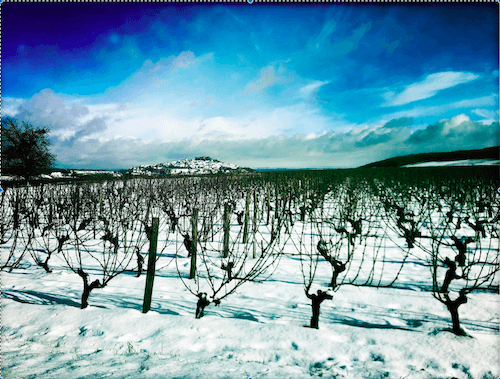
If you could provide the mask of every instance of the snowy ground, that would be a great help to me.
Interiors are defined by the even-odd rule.
[[[426,162],[411,164],[403,166],[404,167],[445,167],[460,166],[496,166],[500,165],[500,160],[484,159],[469,159],[467,160],[445,161],[438,161]]]
[[[462,325],[471,337],[458,337],[444,330],[450,326],[449,312],[421,285],[413,285],[404,279],[400,289],[378,289],[367,287],[342,286],[331,301],[322,304],[319,330],[308,328],[312,308],[304,293],[299,261],[296,256],[284,256],[270,280],[262,283],[247,283],[216,307],[209,305],[203,319],[194,319],[197,298],[187,291],[178,277],[171,253],[158,260],[151,311],[146,314],[141,313],[145,284],[145,274],[138,278],[127,272],[113,279],[106,288],[92,291],[87,309],[80,310],[82,280],[66,268],[61,258],[56,255],[51,261],[54,272],[49,274],[34,265],[24,264],[23,268],[2,273],[2,378],[12,379],[31,378],[300,378],[320,376],[330,378],[477,378],[499,378],[499,298],[496,293],[471,293],[468,303],[460,308]],[[329,268],[322,266],[315,281],[320,285],[329,283]],[[188,259],[180,259],[180,267],[188,268]],[[409,264],[408,268],[418,270],[422,266]],[[427,269],[416,275],[429,275]]]

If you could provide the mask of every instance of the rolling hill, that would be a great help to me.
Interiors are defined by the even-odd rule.
[[[462,166],[481,165],[498,165],[500,158],[500,146],[471,150],[461,150],[449,152],[425,153],[415,154],[395,157],[375,162],[360,167],[362,168],[400,167],[437,166]]]

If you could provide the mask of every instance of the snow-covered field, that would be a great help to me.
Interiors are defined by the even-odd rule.
[[[432,295],[432,272],[427,265],[431,239],[423,236],[410,251],[396,224],[408,223],[402,218],[385,220],[384,212],[366,208],[374,205],[365,196],[357,206],[362,233],[354,238],[352,251],[343,236],[352,232],[355,224],[345,226],[350,232],[338,230],[341,225],[319,213],[320,224],[296,221],[281,233],[275,251],[282,251],[281,259],[270,267],[266,281],[246,282],[217,306],[210,304],[201,319],[195,319],[196,293],[211,292],[206,282],[209,266],[213,265],[211,280],[222,281],[221,265],[220,250],[199,252],[197,283],[188,278],[191,261],[179,232],[170,232],[165,214],[160,224],[159,250],[161,254],[156,264],[151,310],[145,315],[142,310],[147,274],[137,277],[135,260],[130,261],[130,269],[113,278],[104,288],[96,288],[90,293],[88,309],[80,309],[83,283],[75,268],[80,267],[93,279],[102,278],[104,260],[119,256],[118,250],[102,249],[107,234],[84,225],[72,231],[61,225],[44,235],[41,225],[33,235],[21,230],[14,252],[19,256],[24,244],[43,252],[43,240],[55,249],[58,239],[68,233],[80,243],[70,243],[50,258],[51,274],[35,264],[32,256],[27,253],[19,268],[1,270],[1,379],[50,378],[291,378],[323,377],[327,378],[492,379],[500,377],[499,332],[500,300],[496,292],[478,291],[467,294],[467,303],[459,307],[461,325],[468,336],[458,336],[450,332],[450,311]],[[312,312],[311,303],[303,289],[315,262],[307,260],[307,251],[316,253],[319,234],[324,237],[332,251],[339,247],[335,256],[347,263],[345,256],[351,256],[337,283],[343,283],[332,293],[333,299],[322,302],[318,330],[309,327]],[[495,221],[487,221],[487,235],[469,243],[468,249],[483,275],[498,262],[498,236],[495,232]],[[321,257],[318,264],[311,290],[327,289],[332,277],[332,266]],[[252,244],[234,243],[236,265],[240,259],[249,267],[259,259],[252,257]],[[124,238],[132,247],[134,237],[145,242],[145,233],[139,220],[131,220]],[[242,228],[234,216],[234,212],[244,209],[245,201],[242,196],[238,201],[231,220],[231,241],[241,241]],[[334,195],[322,208],[328,215],[337,215],[346,208]],[[459,236],[475,236],[467,217],[460,225],[448,231]],[[425,232],[439,232],[440,221],[431,218],[418,221]],[[265,224],[264,211],[258,225],[259,245],[272,234]],[[220,246],[223,227],[220,210],[215,222],[218,232],[208,245]],[[443,239],[439,256],[455,259],[456,251]],[[448,294],[455,299],[462,282],[459,278],[451,283]],[[2,263],[7,257],[13,242],[9,240],[1,245]],[[441,262],[436,278],[440,289],[447,272]],[[179,224],[181,229],[188,232],[190,219],[185,217]],[[476,218],[493,219],[485,210],[475,212]],[[386,284],[398,277],[392,288],[376,288],[376,284]],[[138,248],[147,257],[148,242],[141,243]],[[415,220],[419,220],[419,208],[410,204]],[[77,246],[82,250],[85,243],[89,251],[79,256]],[[128,205],[113,212],[126,215]],[[366,278],[371,286],[359,286]],[[441,220],[447,209],[443,203]],[[4,217],[11,217],[6,207]]]
[[[496,166],[500,165],[500,160],[484,159],[469,159],[467,160],[445,161],[437,161],[416,163],[403,166],[404,167],[442,167],[463,166]]]
[[[146,315],[141,312],[146,276],[135,277],[135,273],[127,272],[115,278],[105,288],[92,291],[87,309],[80,310],[82,280],[67,269],[58,254],[51,260],[53,272],[49,274],[34,265],[24,264],[22,268],[2,273],[2,378],[13,379],[30,378],[302,378],[319,376],[331,378],[496,378],[500,375],[499,358],[499,296],[491,293],[477,293],[469,295],[469,302],[460,308],[462,325],[471,337],[459,337],[445,330],[450,326],[449,312],[424,287],[406,282],[399,289],[341,286],[332,299],[322,304],[319,330],[308,328],[311,311],[310,301],[305,297],[298,256],[284,256],[270,279],[261,283],[247,283],[215,308],[211,303],[202,319],[194,319],[197,298],[187,291],[180,280],[171,254],[167,252],[158,260],[151,309]],[[328,284],[330,271],[323,265],[316,278],[317,284]],[[188,259],[179,260],[180,267],[188,269]],[[427,268],[418,275],[429,275]]]

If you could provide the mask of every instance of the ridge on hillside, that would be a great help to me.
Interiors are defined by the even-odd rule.
[[[192,159],[183,159],[170,162],[132,167],[127,171],[132,175],[183,175],[206,174],[235,173],[249,173],[255,171],[249,168],[243,168],[234,164],[225,163],[207,156],[202,156]]]
[[[360,168],[401,167],[432,162],[454,162],[472,160],[498,161],[500,158],[500,146],[481,149],[469,150],[460,150],[448,152],[426,153],[421,153],[395,157],[371,163],[360,167]],[[468,165],[464,163],[463,165]]]

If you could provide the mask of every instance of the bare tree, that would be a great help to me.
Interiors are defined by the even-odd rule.
[[[192,230],[203,229],[203,225],[211,220],[215,224],[211,226],[212,232],[204,238],[198,238],[195,247],[191,252],[197,256],[197,264],[196,269],[191,271],[194,275],[193,280],[187,281],[179,266],[180,255],[177,254],[176,262],[179,275],[185,286],[192,294],[198,297],[197,308],[195,315],[198,319],[204,315],[204,310],[211,302],[218,306],[222,300],[234,292],[242,285],[247,282],[264,280],[269,270],[275,267],[281,255],[281,251],[277,242],[279,232],[283,222],[283,215],[277,215],[268,227],[259,217],[251,220],[252,225],[248,227],[246,243],[242,241],[245,230],[245,223],[239,224],[234,210],[240,207],[246,208],[245,200],[249,198],[241,193],[229,198],[227,188],[221,190],[226,193],[226,198],[222,204],[216,202],[221,198],[215,194],[222,189],[213,187],[212,193],[207,191],[198,193],[197,204],[212,204],[216,205],[215,215],[211,206],[205,206],[198,210],[197,225],[192,225],[193,219],[180,220],[179,225],[189,225]],[[255,215],[260,214],[252,208],[255,203],[249,207],[249,213]],[[185,244],[178,244],[177,252]],[[181,229],[179,235],[186,235]],[[257,254],[253,254],[255,249],[259,250]]]
[[[430,269],[432,284],[430,288],[434,297],[444,305],[450,313],[452,324],[451,331],[457,335],[466,335],[465,331],[460,327],[459,307],[467,303],[467,295],[475,291],[482,290],[498,291],[499,252],[498,245],[498,220],[495,216],[498,206],[498,199],[492,198],[485,189],[491,189],[494,185],[481,178],[470,176],[466,171],[454,172],[454,176],[421,176],[423,171],[411,171],[412,176],[394,178],[383,182],[383,188],[378,188],[377,194],[385,209],[388,228],[407,241],[406,247],[395,242],[398,247],[422,266]],[[487,207],[484,198],[489,200]]]
[[[24,199],[28,197],[28,187],[21,187],[19,188],[7,188],[0,193],[0,239],[0,247],[2,252],[0,266],[0,270],[17,268],[23,261],[29,249],[29,235],[25,232],[29,213]]]
[[[309,292],[314,283],[319,266],[327,262],[333,272],[328,287],[330,291],[337,292],[343,285],[360,286],[389,287],[395,283],[405,262],[405,256],[399,262],[392,257],[387,257],[384,247],[385,231],[380,225],[382,221],[381,205],[370,191],[370,186],[364,181],[349,177],[345,178],[330,178],[329,192],[324,195],[320,206],[306,214],[303,222],[297,222],[293,233],[297,236],[292,238],[301,258],[301,269],[306,296],[311,300],[312,312],[311,327],[317,328],[320,306],[323,301],[331,298],[331,293],[321,290],[315,295]]]
[[[432,237],[432,243],[428,253],[428,263],[431,270],[433,288],[432,286],[433,297],[442,303],[450,313],[452,324],[451,331],[457,335],[467,335],[460,325],[459,310],[460,306],[467,303],[467,295],[475,291],[482,290],[498,291],[498,274],[500,270],[499,239],[493,234],[493,230],[498,230],[499,224],[491,221],[494,209],[498,210],[498,204],[491,203],[491,210],[477,205],[476,199],[481,186],[477,186],[476,189],[470,188],[469,201],[462,209],[468,213],[464,218],[465,222],[461,228],[457,229],[448,213],[457,206],[438,208],[429,214],[428,226]],[[475,222],[469,222],[473,218]]]
[[[94,289],[105,287],[113,278],[127,270],[137,251],[144,243],[147,238],[140,214],[137,213],[137,208],[131,205],[136,200],[133,188],[128,188],[124,183],[110,182],[96,191],[86,191],[85,186],[72,186],[70,195],[72,202],[68,210],[70,233],[70,241],[62,250],[63,257],[68,267],[82,278],[83,288],[81,305],[82,309],[87,307],[90,294]],[[93,215],[88,214],[91,210],[86,205],[97,202],[100,204],[100,212]],[[97,263],[99,268],[98,279],[91,280],[90,268]]]

